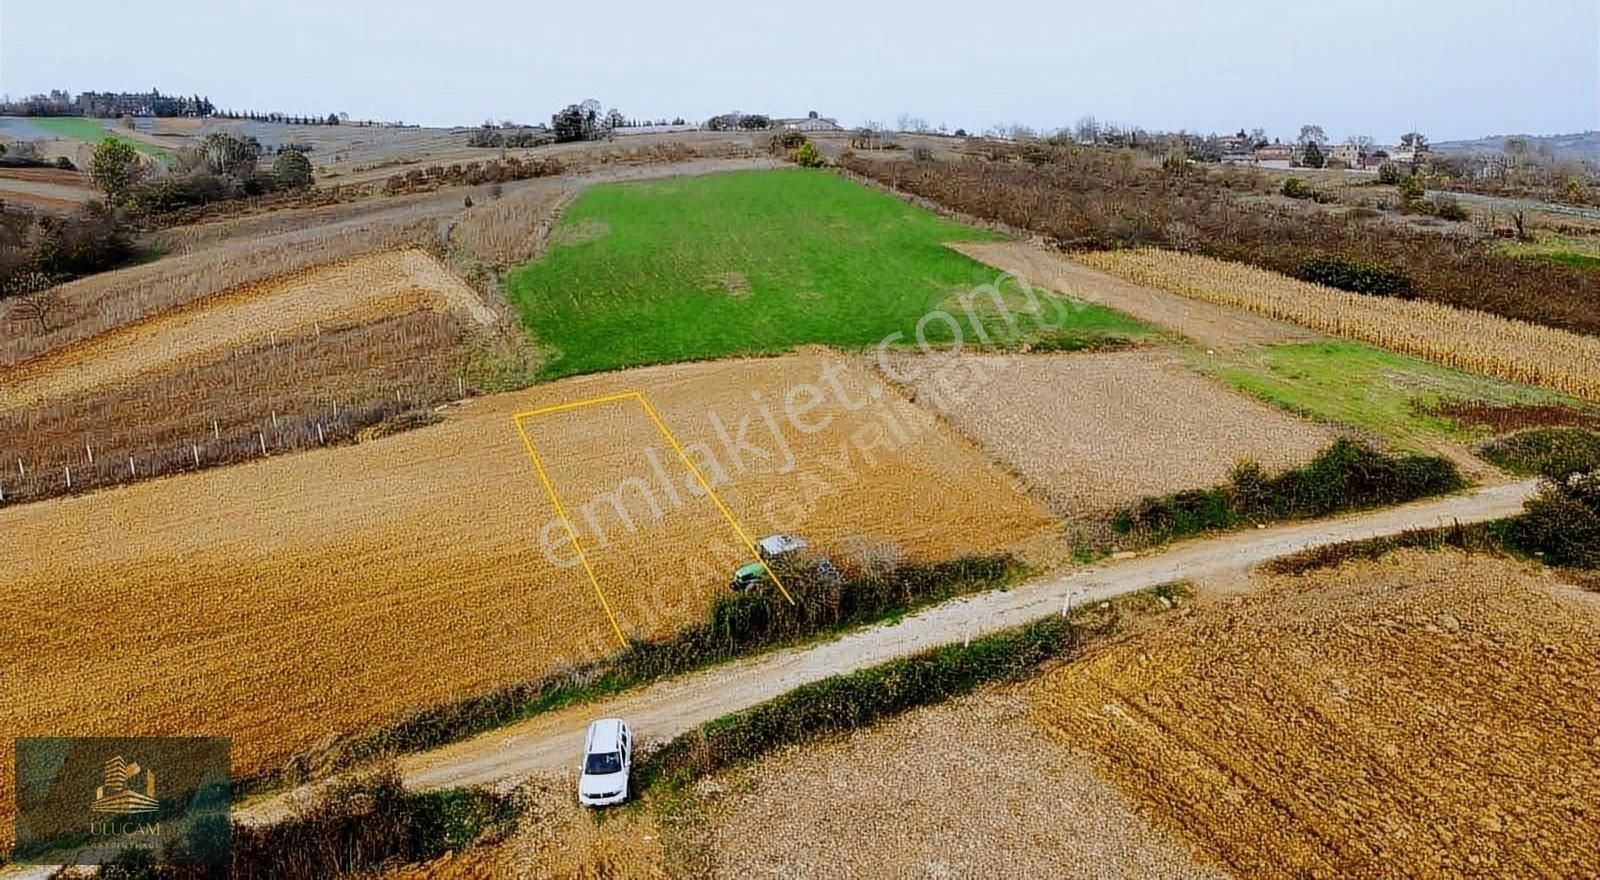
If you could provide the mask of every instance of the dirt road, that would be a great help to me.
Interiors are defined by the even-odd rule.
[[[533,773],[559,771],[577,760],[587,719],[612,715],[628,718],[646,740],[661,742],[714,718],[753,706],[807,683],[879,664],[925,650],[1025,624],[1060,612],[1066,603],[1097,602],[1177,580],[1206,580],[1307,548],[1397,533],[1408,529],[1497,519],[1516,513],[1537,485],[1532,481],[1483,488],[1467,494],[1336,519],[1241,532],[1213,540],[1189,542],[1157,554],[1081,569],[1006,591],[973,596],[933,607],[891,624],[867,628],[823,644],[771,653],[649,686],[609,700],[546,715],[463,742],[403,759],[400,764],[408,785],[423,790],[513,780]],[[264,823],[285,815],[294,793],[245,806],[235,813],[243,822]]]
[[[1225,350],[1275,343],[1311,341],[1321,337],[1314,331],[1246,311],[1202,302],[1152,286],[1136,284],[1074,261],[1031,242],[966,242],[947,245],[967,256],[1063,294],[1125,312],[1135,318],[1187,338],[1209,348]]]

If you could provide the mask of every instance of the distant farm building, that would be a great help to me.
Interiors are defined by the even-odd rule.
[[[1258,164],[1269,167],[1279,167],[1286,168],[1290,167],[1295,157],[1294,146],[1281,144],[1268,144],[1255,149],[1255,158]]]
[[[839,131],[843,130],[835,118],[820,117],[817,111],[811,111],[807,117],[779,119],[774,120],[774,126],[786,130],[805,132],[816,132]]]

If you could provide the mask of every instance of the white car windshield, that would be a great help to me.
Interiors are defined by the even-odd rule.
[[[587,756],[584,773],[590,775],[607,775],[620,772],[622,768],[622,760],[620,752],[607,752],[603,753],[592,753]]]

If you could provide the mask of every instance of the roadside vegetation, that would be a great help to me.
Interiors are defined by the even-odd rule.
[[[428,749],[558,708],[595,699],[666,677],[705,668],[734,658],[812,639],[845,629],[880,622],[956,596],[1000,588],[1021,576],[1024,570],[1010,557],[971,557],[937,564],[907,564],[886,572],[838,580],[819,579],[800,571],[780,571],[795,601],[792,605],[768,589],[724,595],[712,604],[704,620],[660,641],[635,641],[619,653],[535,680],[417,713],[375,733],[344,741],[318,752],[300,755],[288,763],[280,781],[293,783],[400,752]]]
[[[1270,476],[1255,463],[1244,462],[1236,466],[1228,484],[1209,489],[1184,491],[1160,498],[1148,498],[1113,515],[1112,525],[1115,532],[1155,544],[1209,532],[1275,521],[1312,518],[1342,512],[1402,503],[1459,490],[1466,485],[1454,464],[1445,458],[1417,455],[1392,455],[1347,439],[1340,439],[1307,465]]]
[[[944,241],[990,239],[994,235],[956,224],[836,176],[807,170],[785,170],[597,187],[583,192],[564,213],[545,256],[508,275],[505,290],[534,337],[553,353],[543,368],[547,378],[648,364],[781,352],[810,342],[864,350],[899,332],[902,344],[914,344],[919,318],[981,284],[994,284],[996,272],[942,246]],[[997,346],[1016,347],[1047,337],[1047,347],[1074,348],[1148,334],[1137,322],[1099,307],[1070,302],[1064,326],[1047,334],[1036,331],[1030,317],[1016,316],[1024,336],[1011,332],[989,297],[978,296],[975,309]],[[957,330],[937,319],[923,326],[930,345],[953,343]],[[968,345],[978,344],[963,310],[954,306]],[[1007,290],[1011,308],[1025,301],[1016,290]],[[1056,310],[1046,301],[1047,319]]]
[[[1171,584],[1062,616],[1055,616],[1021,627],[974,639],[964,645],[949,645],[870,668],[805,685],[766,703],[717,719],[678,737],[647,754],[635,769],[639,792],[679,789],[711,774],[752,761],[784,747],[866,727],[910,710],[972,692],[985,684],[1026,679],[1048,663],[1078,657],[1087,646],[1121,632],[1127,613],[1156,613],[1177,607],[1192,594],[1187,584]]]
[[[1240,170],[1202,171],[1180,162],[1165,169],[1140,166],[1130,152],[1060,146],[1047,148],[1040,161],[896,162],[855,155],[843,163],[847,168],[964,213],[1046,235],[1065,248],[1095,249],[1155,246],[1177,248],[1302,278],[1312,261],[1336,260],[1365,264],[1404,278],[1419,299],[1592,335],[1600,333],[1600,314],[1592,306],[1600,295],[1600,277],[1588,270],[1506,256],[1482,240],[1384,224],[1376,218],[1309,208],[1313,215],[1242,207],[1240,198],[1274,191],[1265,174]]]

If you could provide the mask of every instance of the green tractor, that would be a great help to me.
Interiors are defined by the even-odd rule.
[[[802,539],[791,535],[776,534],[764,538],[754,544],[762,560],[744,565],[735,570],[730,586],[736,593],[759,588],[763,584],[771,582],[767,572],[769,567],[775,570],[798,573],[803,577],[813,577],[827,584],[836,581],[842,576],[831,561],[811,552],[808,543]]]

